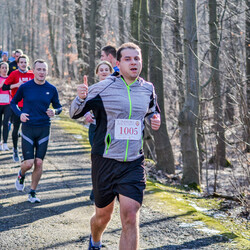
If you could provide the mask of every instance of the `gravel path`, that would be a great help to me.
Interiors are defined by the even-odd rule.
[[[89,220],[93,212],[93,205],[89,200],[89,196],[91,188],[90,169],[90,156],[82,146],[71,136],[65,133],[57,126],[53,123],[52,130],[52,134],[45,162],[43,175],[38,187],[38,196],[42,202],[38,204],[30,204],[27,200],[31,177],[30,173],[27,175],[25,192],[16,192],[14,185],[19,166],[12,161],[12,156],[11,151],[7,152],[0,152],[0,179],[1,183],[0,190],[0,250],[18,249],[87,249],[90,230],[89,224]],[[180,217],[170,217],[165,214],[154,211],[149,207],[151,203],[160,201],[148,199],[146,194],[143,206],[141,211],[140,230],[141,239],[140,242],[140,249],[236,249],[232,246],[228,245],[225,238],[221,236],[204,233],[193,228],[184,226]],[[121,226],[119,216],[119,206],[117,204],[111,221],[103,237],[103,243],[107,246],[103,249],[118,249],[119,236],[121,231]]]

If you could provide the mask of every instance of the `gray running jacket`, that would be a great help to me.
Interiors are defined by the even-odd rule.
[[[139,158],[143,155],[143,141],[144,119],[150,124],[150,118],[155,114],[160,113],[157,103],[153,84],[140,78],[128,86],[122,77],[109,76],[104,80],[89,87],[87,99],[83,100],[77,96],[73,101],[70,108],[70,116],[73,120],[83,116],[88,111],[92,110],[96,119],[96,125],[97,125],[94,137],[92,149],[92,154],[97,154],[107,158],[114,159],[120,161],[133,161]],[[116,119],[141,120],[141,138],[137,140],[123,139],[115,139],[115,123]],[[127,128],[125,132],[129,131]]]

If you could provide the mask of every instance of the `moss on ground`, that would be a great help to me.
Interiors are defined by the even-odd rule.
[[[173,217],[180,217],[181,221],[186,223],[201,222],[209,229],[219,231],[218,235],[219,234],[226,237],[231,241],[234,241],[235,245],[234,244],[235,249],[250,249],[250,233],[248,229],[246,224],[238,224],[234,222],[232,218],[227,217],[215,218],[212,215],[216,213],[220,213],[219,209],[222,201],[221,199],[210,198],[206,198],[196,195],[189,193],[182,188],[168,185],[163,185],[155,181],[147,180],[147,188],[145,193],[145,197],[144,201],[157,211],[164,213],[168,216]]]
[[[209,229],[219,231],[219,234],[226,237],[234,242],[234,249],[250,249],[250,233],[245,224],[237,224],[230,218],[224,217],[220,219],[214,218],[211,214],[219,210],[222,200],[214,198],[204,198],[197,194],[193,194],[189,192],[182,186],[177,186],[163,185],[155,181],[149,180],[148,179],[145,194],[144,204],[148,205],[154,210],[165,214],[170,217],[180,217],[181,221],[186,223],[201,222]],[[55,123],[61,127],[68,133],[76,136],[76,138],[83,146],[87,150],[91,150],[88,139],[88,129],[80,124],[76,121],[72,120],[64,114],[61,114],[59,119],[54,120]]]

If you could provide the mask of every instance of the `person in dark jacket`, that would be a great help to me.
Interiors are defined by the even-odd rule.
[[[10,73],[16,70],[17,68],[18,70],[18,59],[22,54],[23,56],[23,51],[21,49],[17,49],[15,52],[15,60],[9,63],[9,70],[8,75],[12,74]]]
[[[32,203],[36,203],[40,202],[40,199],[36,197],[36,189],[42,174],[43,161],[46,154],[50,132],[50,118],[58,114],[62,111],[62,107],[59,101],[57,89],[51,84],[45,80],[47,75],[48,69],[47,63],[43,59],[39,59],[34,62],[33,70],[35,78],[21,85],[11,102],[11,107],[17,116],[19,116],[22,123],[22,151],[24,160],[21,165],[15,184],[17,191],[23,191],[25,186],[24,184],[25,174],[34,164],[34,169],[32,175],[31,188],[29,194],[28,201]],[[23,98],[23,108],[21,111],[17,105]],[[53,109],[49,108],[52,103]]]

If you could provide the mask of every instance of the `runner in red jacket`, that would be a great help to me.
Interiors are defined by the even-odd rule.
[[[21,55],[18,59],[17,63],[18,65],[18,69],[12,72],[6,80],[2,88],[4,90],[11,90],[11,94],[12,98],[13,98],[17,91],[20,85],[34,78],[34,75],[32,71],[28,69],[29,58],[25,55]],[[18,148],[18,133],[20,126],[21,122],[19,117],[13,113],[12,119],[13,123],[12,142],[13,140],[13,159],[15,162],[19,162],[20,158],[19,159]],[[18,102],[18,108],[22,109],[23,105],[23,101]]]

